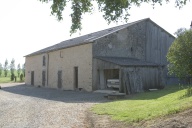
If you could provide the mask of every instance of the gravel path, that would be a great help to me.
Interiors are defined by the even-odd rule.
[[[1,87],[0,92],[0,128],[58,128],[85,128],[90,127],[86,120],[86,110],[92,106],[92,105],[106,101],[103,94],[95,93],[82,92],[68,91],[64,91],[53,89],[33,87],[34,86],[29,86],[19,83],[21,84],[0,84]]]

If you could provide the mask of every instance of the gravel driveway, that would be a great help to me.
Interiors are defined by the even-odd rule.
[[[2,88],[0,91],[0,128],[29,128],[27,127],[34,128],[39,128],[37,127],[46,128],[77,128],[77,127],[81,128],[85,128],[89,127],[86,120],[86,110],[93,105],[98,103],[105,102],[104,94],[96,93],[81,92],[69,91],[63,91],[54,89],[44,88],[40,88],[19,83],[16,84],[0,84]]]

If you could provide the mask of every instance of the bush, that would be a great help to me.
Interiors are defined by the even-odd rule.
[[[185,93],[185,94],[180,97],[181,99],[184,98],[192,96],[192,86],[187,86]],[[180,89],[185,89],[185,87],[183,86],[181,86]]]
[[[14,81],[15,76],[12,72],[11,77],[11,81]]]
[[[189,85],[185,93],[185,96],[189,96],[187,97],[192,96],[192,87],[189,87]]]
[[[23,74],[21,74],[20,77],[20,81],[23,81]]]

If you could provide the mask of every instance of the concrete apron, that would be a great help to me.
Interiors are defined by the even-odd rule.
[[[112,100],[122,99],[125,98],[126,94],[124,93],[119,93],[119,91],[109,90],[97,90],[93,92],[96,93],[103,93],[107,95],[103,96],[109,99]]]

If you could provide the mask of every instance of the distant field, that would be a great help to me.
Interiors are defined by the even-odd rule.
[[[11,81],[10,77],[0,77],[0,83],[14,83],[16,81]],[[19,80],[21,79],[17,77],[16,82],[24,82],[24,80],[22,81]]]
[[[119,100],[101,104],[95,105],[92,109],[93,112],[100,115],[108,115],[112,117],[112,119],[120,121],[124,121],[128,123],[134,123],[139,122],[143,120],[147,120],[155,118],[161,116],[177,113],[186,109],[191,108],[192,108],[192,96],[186,97],[181,97],[186,94],[186,89],[180,89],[182,88],[178,85],[179,86],[171,86],[164,88],[166,89],[150,92],[145,92],[136,94],[129,97],[125,100]]]
[[[10,79],[10,77],[0,77],[0,83],[7,83],[11,82]]]
[[[0,83],[11,83],[16,81],[11,81],[11,74],[9,70],[7,77],[4,76],[4,71],[0,77]],[[24,78],[23,77],[23,81],[20,81],[20,78],[17,76],[17,72],[15,72],[15,74],[17,77],[16,82],[20,82],[24,82]]]

